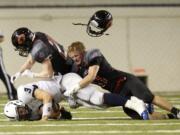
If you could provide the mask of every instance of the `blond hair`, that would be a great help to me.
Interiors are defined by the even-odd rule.
[[[67,54],[68,53],[72,52],[77,51],[81,53],[84,53],[86,48],[85,47],[83,43],[79,41],[77,41],[72,43],[70,44],[72,45],[68,46]]]

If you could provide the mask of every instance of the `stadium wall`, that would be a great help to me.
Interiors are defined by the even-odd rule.
[[[14,8],[6,9],[7,8],[0,9],[0,28],[3,32],[5,36],[5,41],[0,45],[3,49],[4,59],[5,65],[8,73],[12,75],[18,70],[20,66],[26,59],[17,55],[12,46],[11,41],[11,35],[13,31],[19,27],[25,26],[29,28],[33,31],[41,31],[47,33],[53,37],[66,48],[73,42],[78,40],[84,42],[87,48],[99,48],[113,66],[121,70],[133,73],[135,69],[144,69],[145,73],[148,77],[148,85],[152,91],[162,91],[166,92],[173,91],[180,91],[180,51],[180,8],[176,7],[145,7],[147,8],[139,7],[130,8],[126,7],[119,8],[116,7],[112,8],[52,8],[50,9],[46,8],[40,9],[34,8],[22,9]],[[101,9],[105,9],[109,11],[113,14],[113,26],[107,31],[110,35],[97,38],[90,37],[85,33],[86,28],[82,26],[75,26],[71,24],[74,22],[78,22],[87,23],[88,19],[95,11]],[[30,79],[20,78],[15,85],[17,86],[34,80]],[[41,68],[39,64],[38,64],[32,69],[38,72]],[[0,83],[0,88],[5,92],[5,87]]]

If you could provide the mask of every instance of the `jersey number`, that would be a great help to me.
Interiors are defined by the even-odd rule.
[[[38,88],[36,85],[31,85],[34,87],[32,89],[28,88],[24,88],[24,91],[29,93],[29,95],[32,91],[33,89],[33,91]]]
[[[32,90],[29,88],[24,88],[25,93],[26,92],[31,93]]]

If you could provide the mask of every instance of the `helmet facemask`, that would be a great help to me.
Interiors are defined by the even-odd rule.
[[[9,120],[16,120],[20,121],[27,120],[30,118],[31,111],[29,107],[21,101],[19,100],[13,100],[15,101],[10,101],[5,105],[4,110],[4,114],[9,118],[11,119]]]
[[[26,105],[24,106],[17,106],[16,111],[18,115],[17,120],[21,121],[25,120],[29,120],[31,112],[28,106]]]
[[[88,23],[86,31],[88,34],[89,35],[93,37],[98,37],[102,35],[103,35],[104,31],[104,29],[99,27],[98,28],[99,24],[94,20],[93,20]]]

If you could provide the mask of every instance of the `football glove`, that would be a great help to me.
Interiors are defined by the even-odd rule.
[[[69,97],[73,97],[74,94],[77,93],[80,88],[80,86],[78,82],[72,89],[67,90],[64,92],[64,96]]]
[[[31,70],[27,69],[20,75],[23,76],[24,76],[32,78],[34,77],[34,74]]]
[[[10,80],[12,84],[13,83],[21,76],[21,75],[20,71],[19,73],[18,71],[15,75],[11,76]]]

